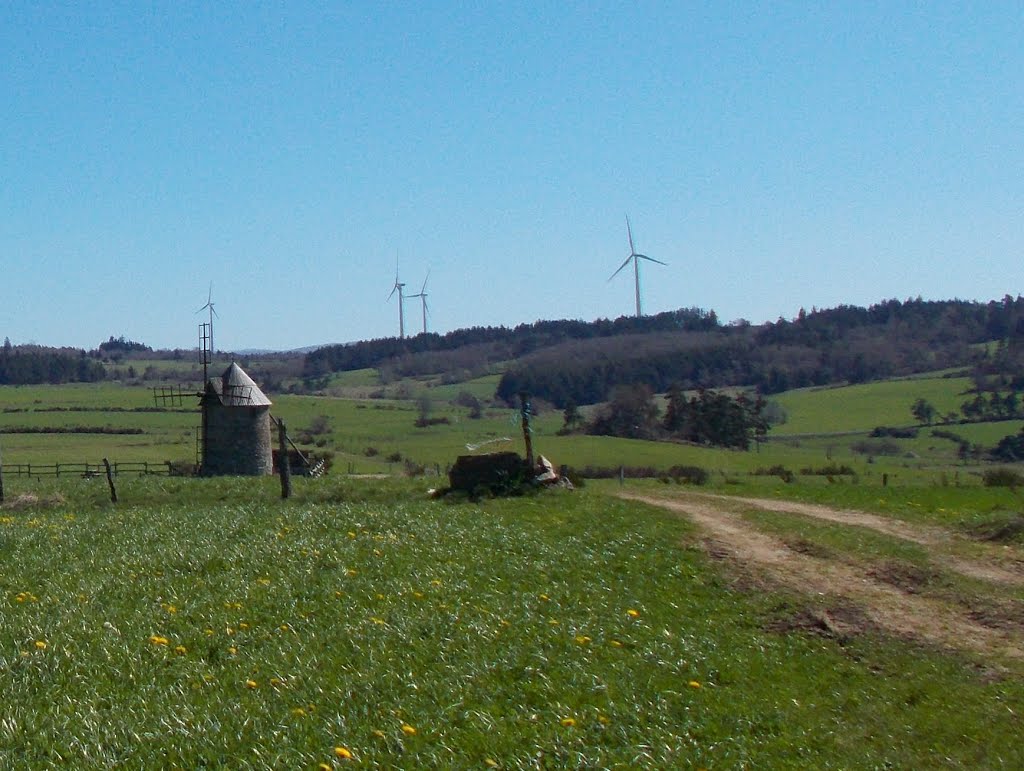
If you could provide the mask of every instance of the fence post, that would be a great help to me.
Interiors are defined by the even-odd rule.
[[[290,497],[291,491],[291,484],[290,461],[287,451],[287,436],[285,424],[283,420],[278,420],[279,456],[279,469],[281,485],[281,495],[282,499],[286,499]]]
[[[106,475],[111,495],[111,503],[117,503],[117,496],[110,463],[109,464],[108,459],[104,458],[103,461],[106,471]]]
[[[4,501],[3,472],[2,451],[0,451],[0,503],[1,505]]]

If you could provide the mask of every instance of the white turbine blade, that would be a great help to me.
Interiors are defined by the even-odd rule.
[[[396,279],[396,283],[395,283],[391,292],[388,296],[386,301],[390,301],[390,300],[394,295],[397,290],[398,292],[399,285]]]
[[[610,281],[630,263],[633,259],[634,255],[631,254],[613,274],[609,277],[608,281]]]
[[[637,258],[641,258],[655,263],[667,266],[667,263],[661,261],[639,253],[635,255]]]
[[[424,292],[429,278],[430,273],[430,269],[429,268],[425,278],[425,279],[421,288],[421,294]]]
[[[627,214],[626,217],[627,231],[629,240],[630,250],[631,255],[635,254],[634,244],[631,232],[631,228],[628,216]]]

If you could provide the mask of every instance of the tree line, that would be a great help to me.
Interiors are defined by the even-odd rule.
[[[8,338],[0,350],[0,385],[45,384],[61,384],[71,382],[97,382],[105,377],[105,369],[102,363],[87,356],[85,350],[68,348],[50,348],[34,345],[12,346]]]
[[[515,361],[500,380],[496,396],[509,401],[522,390],[562,407],[571,402],[582,404],[606,401],[617,386],[643,383],[662,393],[675,384],[684,389],[746,386],[768,395],[795,388],[843,382],[856,383],[956,366],[971,366],[980,356],[974,347],[1001,334],[1024,341],[1024,299],[1007,297],[1001,302],[890,300],[865,308],[846,306],[825,310],[801,311],[794,320],[780,320],[757,327],[740,323],[706,329],[636,334],[629,338],[575,339],[533,352]]]

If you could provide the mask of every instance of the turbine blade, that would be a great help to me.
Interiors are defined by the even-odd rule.
[[[390,301],[390,300],[398,289],[399,284],[398,286],[397,280],[391,292],[388,296],[386,301]]]
[[[430,273],[430,269],[428,267],[428,271],[427,273],[421,289],[421,293],[425,292],[425,290]]]
[[[635,256],[655,263],[668,266],[666,265],[668,264],[657,259],[641,254],[636,254]]]
[[[631,228],[629,220],[628,215],[626,215],[626,219],[627,229],[629,241],[631,255],[635,254],[634,244],[631,232]]]
[[[608,281],[610,281],[620,272],[633,260],[634,256],[632,253],[613,274],[609,277]]]

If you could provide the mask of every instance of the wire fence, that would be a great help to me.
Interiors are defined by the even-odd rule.
[[[74,476],[85,478],[104,476],[106,472],[103,463],[25,463],[4,463],[2,469],[4,476],[49,477]],[[111,472],[114,476],[129,474],[141,475],[159,474],[168,475],[172,473],[172,465],[171,461],[155,462],[115,462],[110,464]]]

